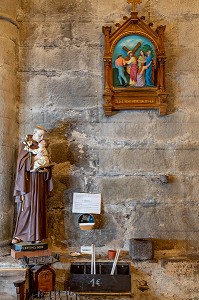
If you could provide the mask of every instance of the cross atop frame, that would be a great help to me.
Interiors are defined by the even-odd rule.
[[[131,3],[132,5],[132,12],[136,12],[136,6],[137,4],[141,4],[142,2],[142,0],[127,0],[127,3]]]

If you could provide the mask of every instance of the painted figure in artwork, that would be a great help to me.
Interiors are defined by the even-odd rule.
[[[121,85],[127,86],[128,84],[127,80],[124,74],[125,70],[124,68],[125,62],[123,57],[121,56],[123,55],[119,55],[115,61],[115,65],[118,71],[118,79],[121,86],[123,86]]]
[[[43,154],[46,160],[48,159],[44,147],[45,142],[41,143],[44,139],[46,131],[42,126],[36,126],[32,135],[28,135],[23,143],[20,144],[17,164],[17,168],[14,192],[15,201],[18,205],[18,211],[14,236],[12,242],[14,244],[22,241],[31,242],[38,242],[47,237],[47,226],[46,203],[48,197],[53,188],[52,181],[52,166],[47,166],[45,172],[39,168],[36,167],[36,162]]]
[[[148,50],[146,53],[147,57],[146,58],[146,69],[145,76],[146,86],[154,86],[153,79],[153,68],[152,64],[153,62],[153,58],[151,54],[151,50]]]
[[[138,58],[138,67],[137,78],[137,82],[135,86],[138,87],[143,87],[145,84],[145,72],[146,68],[145,65],[146,61],[146,57],[143,50],[140,50],[140,54]]]
[[[133,52],[131,51],[128,52],[128,53],[129,57],[129,60],[126,61],[126,64],[130,67],[126,69],[128,70],[126,71],[130,74],[130,78],[129,85],[134,87],[137,82],[137,70],[138,72],[137,60],[135,56],[133,56]]]

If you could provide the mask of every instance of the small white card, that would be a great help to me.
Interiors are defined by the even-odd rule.
[[[101,194],[82,193],[73,193],[73,203],[72,212],[75,213],[87,213],[100,214],[101,212]]]
[[[92,254],[92,246],[81,246],[81,253],[90,254]]]

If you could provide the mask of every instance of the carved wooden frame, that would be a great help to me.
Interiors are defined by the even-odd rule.
[[[155,31],[151,28],[152,24],[147,25],[144,21],[144,17],[138,18],[138,12],[132,11],[130,18],[126,17],[122,18],[125,20],[124,25],[116,24],[118,28],[115,32],[111,33],[111,27],[107,26],[103,26],[103,32],[105,36],[104,65],[104,107],[105,115],[110,116],[116,113],[117,111],[130,109],[135,110],[139,110],[158,109],[161,116],[167,114],[167,95],[165,87],[165,63],[166,59],[164,45],[164,33],[166,26],[158,26]],[[123,38],[130,35],[138,35],[148,39],[154,47],[156,55],[156,86],[152,87],[147,86],[139,87],[118,87],[113,85],[113,51],[118,42]]]

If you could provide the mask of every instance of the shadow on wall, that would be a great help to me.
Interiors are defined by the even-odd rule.
[[[53,192],[51,196],[48,200],[48,235],[49,243],[54,246],[58,247],[62,247],[61,241],[67,239],[67,234],[64,227],[65,205],[64,195],[66,190],[70,188],[70,180],[71,172],[75,163],[75,156],[71,150],[71,146],[68,137],[68,133],[70,130],[71,124],[64,122],[59,124],[49,132],[49,136],[50,144],[48,149],[50,155],[51,161],[55,163],[53,170],[53,186],[54,184]]]
[[[77,220],[79,216],[72,214],[72,202],[73,192],[95,192],[96,187],[93,180],[96,173],[96,159],[93,150],[88,148],[83,141],[73,136],[73,131],[76,130],[77,123],[61,122],[49,132],[49,136],[50,144],[48,148],[51,160],[55,165],[53,169],[53,179],[54,187],[52,196],[48,200],[48,216],[49,238],[49,243],[58,247],[79,244],[82,237]],[[103,217],[103,211],[101,215],[96,217],[95,229],[97,229],[104,224]]]

